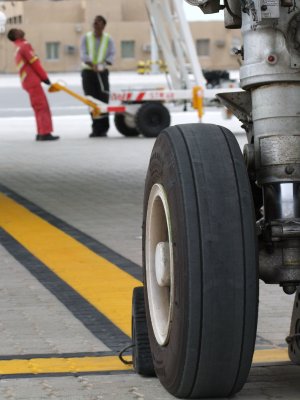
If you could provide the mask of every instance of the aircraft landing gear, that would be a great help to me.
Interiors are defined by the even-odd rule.
[[[145,279],[145,305],[148,323],[148,331],[154,366],[157,376],[168,391],[176,396],[188,398],[211,397],[224,397],[232,395],[241,389],[247,378],[251,363],[255,340],[257,319],[258,285],[255,219],[251,192],[242,155],[234,137],[227,129],[212,125],[192,124],[168,128],[158,138],[152,153],[145,188],[143,240]]]

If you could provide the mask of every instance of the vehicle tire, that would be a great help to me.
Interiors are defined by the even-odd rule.
[[[170,126],[171,118],[169,110],[162,104],[158,102],[147,102],[143,104],[138,110],[135,117],[136,127],[139,132],[146,137],[157,137],[162,130]]]
[[[246,169],[238,143],[232,133],[223,127],[205,124],[189,124],[168,128],[160,134],[154,146],[149,165],[145,186],[143,229],[143,259],[145,290],[145,302],[149,337],[155,371],[163,386],[173,395],[184,398],[228,397],[239,391],[246,381],[252,361],[256,335],[258,300],[258,277],[255,220],[252,196]]]
[[[137,287],[133,289],[132,310],[132,334],[133,352],[132,350],[133,366],[134,370],[139,374],[145,376],[155,376],[155,374],[149,341],[145,309],[144,294],[144,287]]]
[[[134,137],[139,136],[139,133],[136,128],[134,123],[128,123],[132,121],[129,121],[129,120],[124,113],[116,113],[114,117],[114,122],[117,129],[121,134],[127,137]]]

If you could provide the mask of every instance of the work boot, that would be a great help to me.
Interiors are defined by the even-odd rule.
[[[53,136],[50,132],[49,134],[39,135],[41,134],[36,135],[36,140],[39,141],[49,141],[58,140],[59,138],[59,136]]]
[[[101,137],[107,137],[106,133],[99,133],[101,134],[92,132],[89,136],[90,138]]]

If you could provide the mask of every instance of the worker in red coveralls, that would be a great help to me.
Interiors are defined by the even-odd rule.
[[[41,82],[50,85],[51,83],[46,72],[43,68],[31,45],[26,41],[24,32],[20,29],[11,29],[7,35],[8,39],[16,45],[17,49],[15,57],[16,64],[20,75],[23,89],[28,92],[33,110],[34,110],[37,127],[37,133],[36,140],[41,141],[56,140],[60,138],[51,134],[53,130],[51,113],[47,99],[41,84]]]

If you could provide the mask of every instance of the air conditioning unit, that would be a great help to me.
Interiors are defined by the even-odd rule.
[[[77,49],[76,50],[76,46],[72,45],[66,45],[65,48],[65,53],[69,55],[71,55],[75,54]]]
[[[225,47],[226,42],[224,41],[226,40],[220,39],[216,40],[215,39],[215,43],[216,47],[221,48]]]

